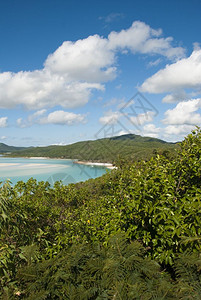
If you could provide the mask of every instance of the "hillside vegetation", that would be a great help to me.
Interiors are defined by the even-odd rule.
[[[11,152],[22,150],[26,149],[24,148],[26,147],[19,147],[9,146],[3,143],[0,143],[0,153]]]
[[[29,148],[22,151],[12,152],[11,156],[22,157],[41,157],[60,158],[75,159],[86,160],[99,161],[110,162],[114,162],[117,158],[119,156],[136,160],[137,159],[150,159],[153,154],[153,152],[158,151],[162,153],[164,151],[169,151],[173,152],[177,144],[170,143],[154,138],[146,137],[142,137],[138,135],[129,134],[111,138],[106,138],[93,141],[89,141],[79,142],[71,145],[61,146],[55,146],[41,147]]]
[[[31,178],[27,183],[19,182],[13,187],[8,183],[2,183],[0,191],[0,295],[1,299],[46,299],[50,300],[63,299],[77,300],[82,299],[141,300],[158,299],[200,299],[201,291],[201,142],[201,130],[198,128],[184,140],[178,148],[176,156],[170,159],[163,155],[156,155],[147,162],[142,161],[126,164],[122,161],[117,162],[118,168],[96,179],[91,179],[83,183],[73,184],[65,186],[57,181],[53,188],[46,182],[37,182]]]

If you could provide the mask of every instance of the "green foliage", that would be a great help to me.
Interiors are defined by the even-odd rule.
[[[175,261],[175,272],[177,276],[176,292],[179,294],[183,294],[183,298],[181,299],[189,299],[189,294],[193,296],[192,300],[193,299],[197,299],[198,300],[200,299],[201,291],[201,257],[200,253],[192,253],[186,252],[180,255],[179,256]]]
[[[186,254],[181,255],[176,259],[175,268],[177,276],[176,281],[173,281],[169,275],[161,269],[160,265],[146,257],[146,251],[139,242],[130,242],[123,233],[110,238],[107,246],[103,246],[98,243],[84,243],[68,247],[64,250],[55,258],[21,268],[18,272],[16,277],[18,284],[9,296],[11,300],[14,299],[17,293],[24,299],[32,300],[37,299],[73,299],[77,300],[96,299],[128,299],[141,299],[145,300],[154,299],[199,299],[201,289],[200,278],[200,256],[197,254]]]
[[[201,197],[201,130],[198,128],[178,146],[176,157],[170,157],[170,153],[164,152],[159,155],[158,151],[154,151],[154,156],[147,162],[143,161],[128,163],[127,158],[117,158],[118,169],[112,171],[99,178],[81,183],[65,186],[60,182],[56,182],[53,188],[46,182],[37,182],[32,178],[26,183],[20,181],[13,188],[8,181],[0,186],[0,299],[15,299],[20,297],[24,299],[158,299],[199,299],[201,289],[200,285]]]
[[[3,143],[0,143],[0,153],[8,153],[22,150],[26,149],[25,147],[21,147],[9,146]]]
[[[121,234],[110,239],[107,247],[102,247],[99,243],[74,245],[63,252],[54,259],[29,267],[19,270],[17,277],[21,284],[20,290],[23,296],[27,299],[116,299],[150,299],[154,296],[160,298],[173,299],[172,286],[170,278],[161,271],[159,265],[152,261],[144,257],[145,250],[139,243],[135,242],[129,243],[127,239]]]

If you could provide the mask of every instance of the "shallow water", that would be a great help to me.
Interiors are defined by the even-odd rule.
[[[83,165],[75,164],[73,160],[57,159],[22,158],[10,158],[0,157],[0,181],[4,181],[10,178],[12,184],[16,184],[20,180],[25,182],[32,177],[40,181],[47,181],[53,185],[55,181],[61,180],[65,184],[74,183],[87,180],[91,178],[95,178],[105,174],[107,169],[104,167]]]

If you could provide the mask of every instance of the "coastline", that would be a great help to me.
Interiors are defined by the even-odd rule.
[[[53,160],[73,160],[73,161],[77,159],[62,158],[61,156],[61,158],[57,157],[53,158],[55,157],[47,157],[41,156],[43,157],[39,157],[35,156],[37,157],[22,156],[10,156],[2,155],[2,157],[7,158],[17,158],[30,159],[34,159],[38,160],[42,159],[46,160],[44,159]]]
[[[12,158],[23,158],[28,159],[43,160],[41,159],[47,160],[45,159],[54,160],[71,160],[74,162],[72,163],[78,164],[92,166],[97,166],[104,167],[111,170],[116,169],[118,168],[111,163],[91,162],[93,161],[81,161],[78,159],[61,158],[57,157],[54,158],[50,157],[32,157],[25,156],[23,157],[15,157],[9,156]],[[7,156],[2,156],[5,157],[9,157]]]
[[[23,158],[36,159],[49,159],[49,157],[25,157]]]
[[[77,160],[79,161],[74,161],[75,164],[79,164],[91,166],[102,166],[112,170],[113,169],[114,169],[118,168],[113,165],[114,164],[108,163],[93,162],[89,161],[81,161]]]

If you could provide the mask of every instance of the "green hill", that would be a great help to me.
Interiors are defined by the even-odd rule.
[[[0,143],[0,153],[13,152],[15,152],[20,150],[27,149],[24,147],[16,147],[7,145],[3,143]]]
[[[165,151],[173,152],[177,144],[169,143],[159,139],[147,137],[143,137],[139,135],[129,134],[125,135],[100,139],[93,141],[92,140],[88,141],[78,142],[70,145],[60,146],[55,145],[44,147],[36,147],[30,148],[20,151],[12,152],[11,156],[20,157],[33,157],[31,156],[38,157],[63,158],[69,159],[90,160],[94,161],[111,162],[115,160],[119,157],[127,158],[136,160],[141,159],[149,159],[156,151],[161,153]]]

